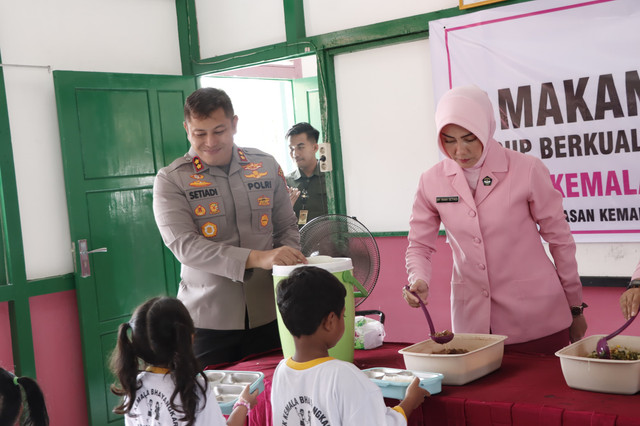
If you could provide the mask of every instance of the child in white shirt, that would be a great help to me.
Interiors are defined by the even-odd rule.
[[[289,277],[281,281],[277,287],[277,305],[285,325],[293,337],[296,350],[292,358],[281,361],[274,372],[271,395],[273,426],[297,425],[365,425],[369,426],[384,425],[406,425],[411,412],[420,405],[429,392],[419,387],[418,377],[408,387],[405,398],[399,405],[393,408],[386,407],[380,389],[353,364],[330,357],[328,352],[341,338],[344,332],[344,303],[346,292],[344,285],[331,273],[323,269],[311,266],[304,266],[294,270]]]

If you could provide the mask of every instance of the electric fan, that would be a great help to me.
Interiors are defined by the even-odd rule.
[[[300,229],[300,241],[303,254],[308,257],[320,255],[351,258],[353,267],[353,275],[360,285],[354,285],[360,290],[354,293],[355,306],[360,305],[371,293],[376,283],[380,268],[380,259],[378,247],[374,238],[367,228],[354,217],[337,214],[328,214],[314,218]]]

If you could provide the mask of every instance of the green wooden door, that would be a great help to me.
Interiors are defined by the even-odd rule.
[[[111,412],[118,399],[107,390],[113,379],[108,370],[108,359],[114,347],[118,325],[128,320],[134,308],[148,298],[162,294],[176,295],[179,272],[176,260],[164,246],[155,223],[152,210],[152,189],[155,173],[162,167],[187,151],[188,143],[182,125],[184,100],[195,88],[195,79],[190,77],[72,72],[56,71],[54,76],[71,236],[73,243],[78,307],[80,320],[89,417],[92,426],[123,424],[122,417]],[[85,256],[91,273],[81,271],[81,251],[91,251],[106,248]],[[78,244],[80,240],[86,240],[86,250]]]

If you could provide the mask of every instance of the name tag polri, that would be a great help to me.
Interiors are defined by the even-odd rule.
[[[436,203],[455,203],[459,202],[459,197],[457,196],[449,196],[447,197],[436,197]]]

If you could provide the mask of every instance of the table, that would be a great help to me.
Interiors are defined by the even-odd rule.
[[[640,395],[618,395],[576,390],[567,386],[562,373],[559,358],[553,355],[541,355],[512,352],[507,350],[504,355],[502,365],[498,370],[463,386],[442,386],[442,392],[426,399],[424,404],[412,414],[408,422],[410,426],[460,426],[464,425],[481,426],[489,425],[542,426],[640,426]],[[265,375],[265,391],[258,397],[258,404],[250,413],[249,426],[272,426],[269,397],[274,369],[282,358],[282,352],[278,350],[248,358],[236,363],[217,365],[208,368],[244,371],[262,371]],[[384,343],[382,347],[371,350],[356,350],[354,364],[361,369],[378,367],[405,368],[403,358],[397,351],[410,345],[406,343]],[[386,399],[388,406],[397,405],[398,400]]]

